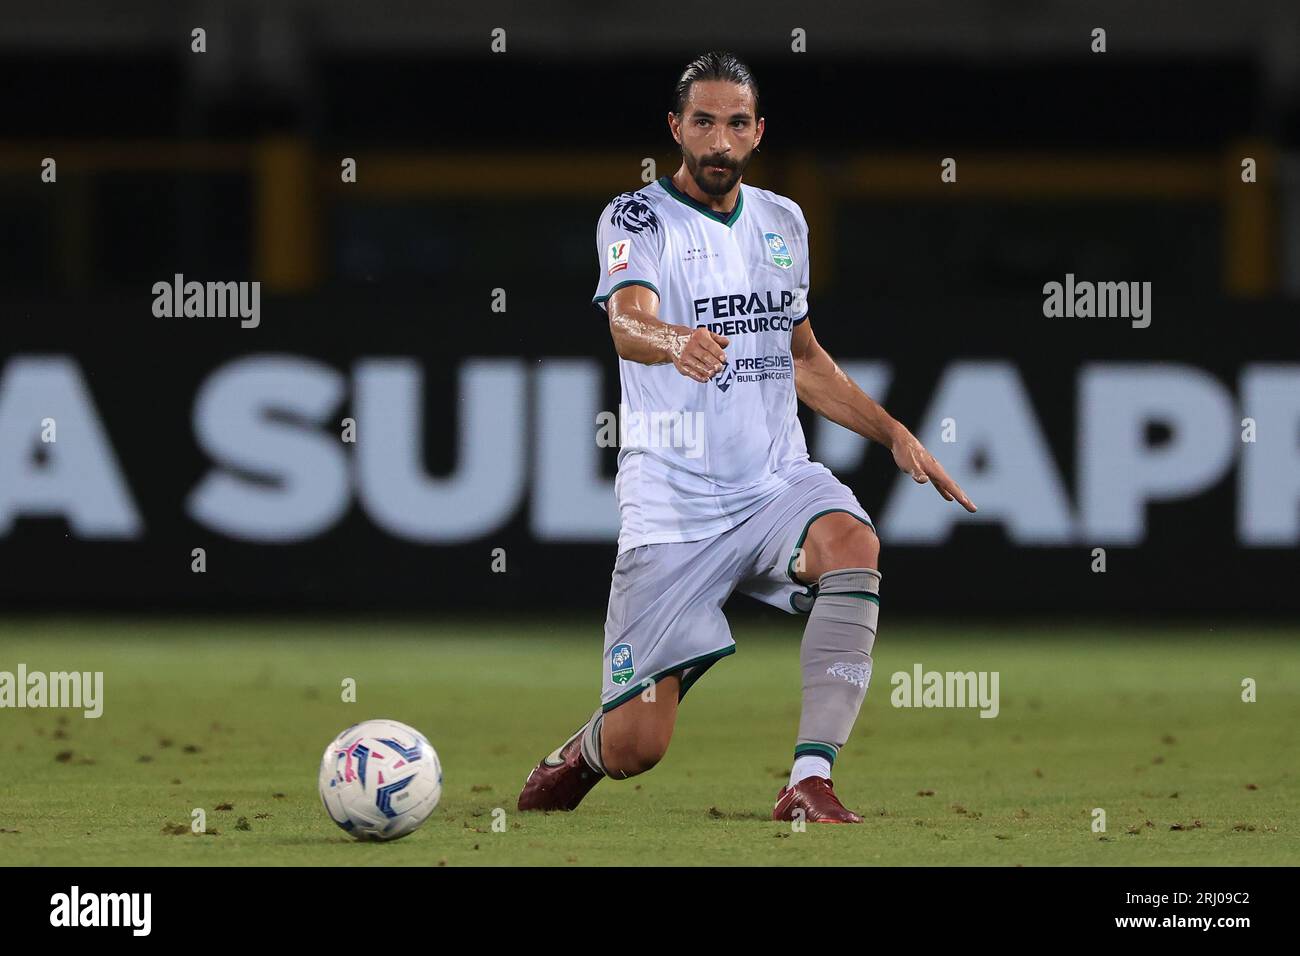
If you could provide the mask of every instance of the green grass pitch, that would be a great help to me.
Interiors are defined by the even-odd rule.
[[[1295,632],[1221,627],[1214,630],[885,625],[876,648],[872,687],[855,734],[834,768],[837,793],[867,818],[861,827],[808,826],[805,833],[767,819],[789,765],[799,707],[798,620],[734,621],[738,652],[716,666],[687,696],[669,755],[654,771],[630,781],[603,781],[575,814],[519,814],[513,804],[528,769],[588,716],[597,695],[600,637],[597,621],[394,624],[239,621],[0,623],[0,670],[101,670],[105,673],[104,715],[92,721],[70,711],[0,709],[0,862],[9,865],[579,865],[730,864],[1004,865],[1299,864],[1297,729],[1300,725],[1300,643]],[[317,764],[326,742],[352,722],[382,715],[410,723],[430,737],[446,767],[443,803],[420,831],[392,844],[357,844],[327,820],[316,792]],[[894,708],[889,678],[919,662],[928,670],[999,671],[1001,715],[982,720],[975,710]],[[210,834],[195,837],[188,828],[193,808],[205,809]],[[358,702],[341,702],[341,682],[356,679]],[[1258,701],[1242,702],[1241,681],[1258,681]],[[1094,807],[1106,811],[1106,832],[1092,831]],[[504,833],[491,828],[495,807],[506,810]]]

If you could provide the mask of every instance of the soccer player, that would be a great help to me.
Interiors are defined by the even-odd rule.
[[[879,545],[873,525],[852,492],[809,456],[796,412],[798,399],[836,423],[888,447],[900,469],[973,513],[975,506],[918,440],[848,378],[816,340],[808,317],[809,251],[807,222],[795,201],[741,181],[764,132],[757,85],[747,66],[731,54],[714,52],[690,62],[679,80],[668,124],[684,160],[676,173],[610,201],[597,222],[600,279],[593,302],[606,314],[620,366],[622,422],[626,436],[618,455],[617,493],[622,521],[605,625],[601,705],[584,725],[531,772],[518,801],[519,810],[573,810],[601,777],[628,778],[651,769],[667,751],[680,699],[713,663],[736,650],[722,607],[735,589],[788,612],[808,615],[801,646],[802,704],[791,776],[777,797],[772,819],[856,823],[862,818],[844,807],[834,792],[830,771],[853,726],[869,684],[879,608]]]

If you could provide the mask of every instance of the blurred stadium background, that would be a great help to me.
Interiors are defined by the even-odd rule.
[[[597,275],[594,222],[606,200],[679,163],[664,121],[673,80],[692,54],[721,46],[751,61],[761,85],[769,133],[746,180],[794,197],[812,225],[812,311],[820,341],[944,459],[982,508],[970,518],[897,475],[885,455],[833,425],[806,420],[812,452],[848,481],[880,522],[891,615],[1237,615],[1294,619],[1300,593],[1292,584],[1300,529],[1300,9],[1282,2],[890,2],[807,9],[768,0],[672,13],[583,2],[520,5],[126,2],[6,3],[0,10],[0,72],[7,106],[0,152],[0,290],[6,314],[0,393],[0,601],[11,611],[273,610],[446,612],[576,610],[599,622],[615,552],[614,450],[595,446],[596,413],[617,408],[617,371],[605,326],[589,302]],[[1077,279],[1152,282],[1152,323],[1043,317],[1043,283]],[[152,284],[185,280],[262,282],[261,321],[154,317]],[[957,183],[939,181],[944,157],[957,160]],[[191,571],[193,548],[206,549],[207,573]],[[41,442],[43,418],[57,421],[57,442]],[[1106,29],[1107,52],[1091,53],[1095,27]],[[206,30],[206,53],[191,52],[193,28]],[[356,159],[356,183],[341,182],[343,159]],[[807,53],[790,51],[794,29],[806,30]],[[356,420],[356,443],[340,441],[344,418]],[[1242,183],[1244,158],[1257,163],[1258,182]],[[44,158],[57,161],[57,182],[42,182]],[[1106,549],[1106,573],[1094,573],[1094,547]],[[1256,441],[1242,441],[1244,417],[1257,422]]]
[[[1300,8],[1288,2],[909,0],[809,7],[767,0],[728,6],[502,3],[0,2],[0,307],[0,668],[104,671],[107,720],[73,721],[50,711],[7,712],[0,829],[8,863],[556,862],[716,862],[1295,863],[1293,753],[1300,671],[1296,550],[1300,527]],[[797,622],[741,598],[728,605],[742,652],[691,698],[668,766],[629,786],[599,788],[576,819],[526,819],[524,841],[479,843],[484,815],[512,803],[523,773],[591,707],[617,525],[613,449],[597,446],[597,414],[618,408],[618,373],[605,322],[590,303],[599,270],[595,219],[609,199],[679,165],[664,117],[683,64],[708,48],[732,49],[755,68],[769,128],[746,180],[800,202],[811,227],[811,314],[820,342],[935,452],[981,507],[972,517],[896,473],[888,455],[829,423],[805,418],[812,453],[852,486],[880,526],[887,615],[876,669],[982,668],[1003,673],[1002,720],[891,708],[883,675],[835,779],[872,820],[856,834],[774,841],[766,803],[786,774],[798,706]],[[449,775],[440,815],[397,851],[345,850],[313,791],[319,748],[362,710],[411,722],[436,742]],[[1078,280],[1152,283],[1151,322],[1044,316],[1044,284]],[[184,281],[261,283],[260,320],[154,316],[154,286]],[[233,806],[222,839],[182,841],[191,807]],[[1096,806],[1109,809],[1115,841],[1087,829]],[[340,677],[357,679],[362,708],[336,700]],[[1244,677],[1260,680],[1259,706],[1238,703]]]

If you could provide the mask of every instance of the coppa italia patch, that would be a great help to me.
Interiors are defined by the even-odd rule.
[[[630,261],[630,254],[631,238],[626,238],[610,243],[607,249],[607,274],[612,275],[620,271],[627,269]]]

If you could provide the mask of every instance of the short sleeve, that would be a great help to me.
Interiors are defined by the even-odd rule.
[[[662,223],[648,200],[638,193],[624,193],[613,200],[605,207],[597,224],[596,237],[599,277],[593,304],[604,313],[608,299],[617,289],[634,284],[645,286],[660,294],[660,263],[665,241]]]
[[[796,214],[801,227],[800,244],[802,248],[797,265],[799,278],[795,290],[795,299],[791,307],[791,314],[794,320],[793,324],[797,325],[807,319],[809,314],[808,300],[810,276],[810,252],[808,238],[808,226],[800,208],[796,206]]]

